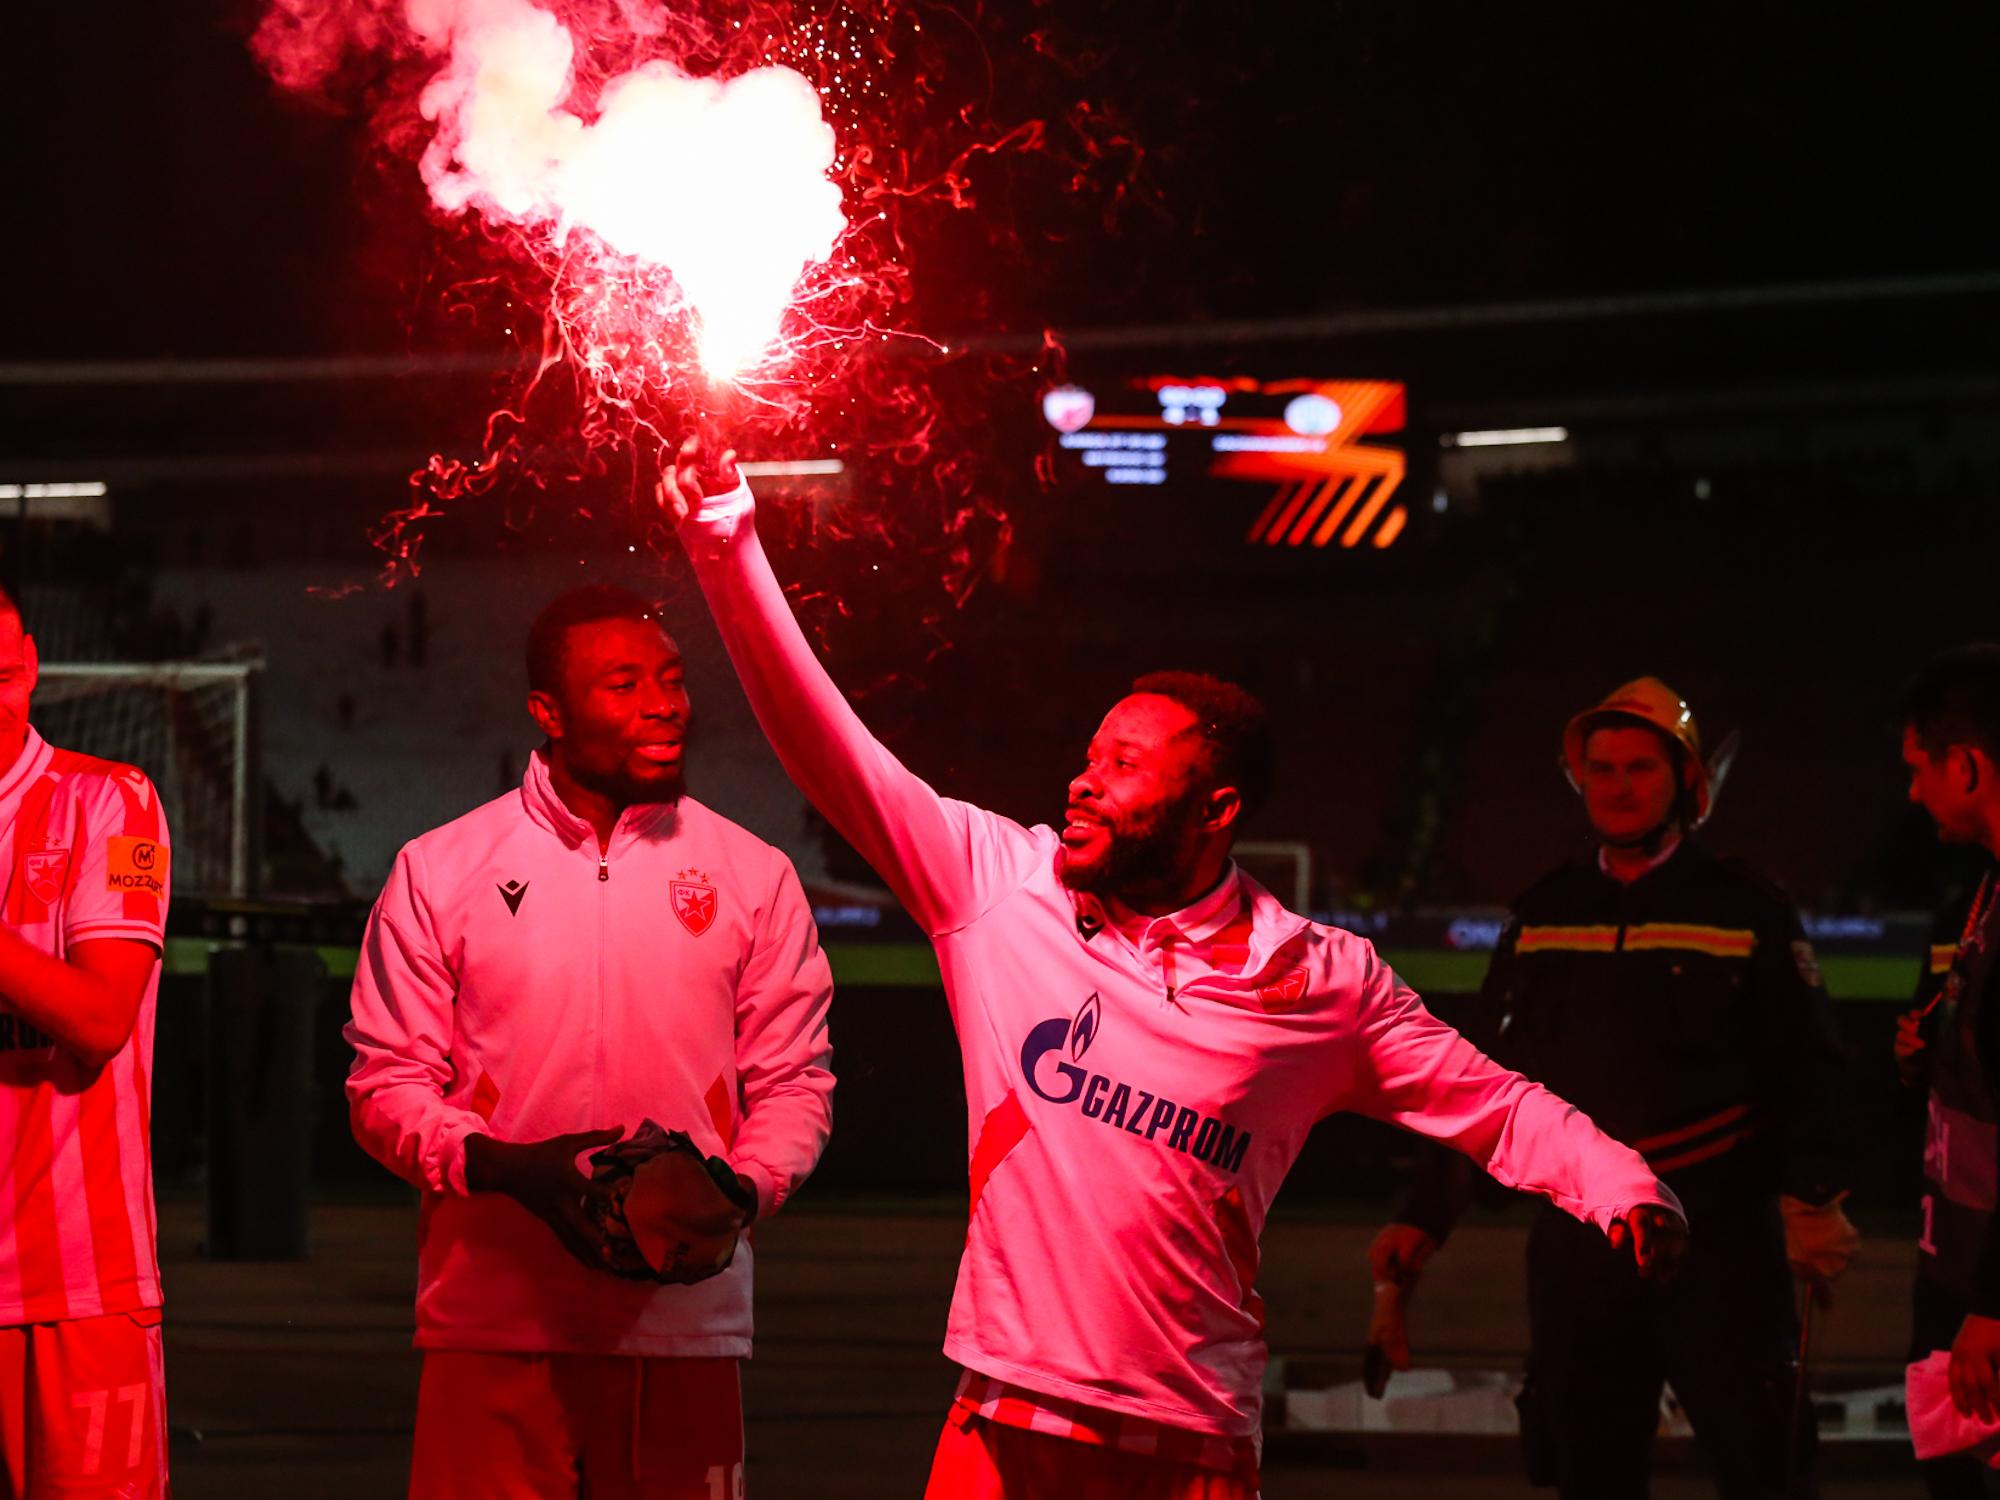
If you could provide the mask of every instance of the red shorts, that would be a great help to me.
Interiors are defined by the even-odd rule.
[[[946,1419],[924,1500],[1257,1500],[1256,1484],[1249,1478],[998,1423],[957,1408]]]
[[[593,1500],[742,1500],[744,1431],[735,1359],[681,1359],[565,1354],[511,1354],[432,1350],[425,1353],[419,1391],[410,1495],[416,1500],[536,1500],[587,1495]]]
[[[158,1309],[0,1328],[0,1454],[7,1494],[51,1500],[91,1497],[161,1500],[168,1495],[163,1366]]]

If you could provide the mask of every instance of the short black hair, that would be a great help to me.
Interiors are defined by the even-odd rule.
[[[1196,731],[1208,746],[1207,769],[1218,786],[1229,785],[1238,791],[1246,818],[1267,803],[1275,778],[1276,745],[1266,709],[1259,699],[1237,684],[1205,674],[1182,671],[1158,671],[1141,676],[1132,682],[1131,693],[1164,697],[1185,707],[1196,719]]]
[[[1948,650],[1931,659],[1906,687],[1902,700],[1902,723],[1913,731],[1925,752],[1934,757],[1955,745],[1975,747],[2000,764],[2000,644],[1974,643]]]
[[[558,694],[562,686],[565,650],[570,631],[579,626],[613,620],[628,620],[664,626],[660,609],[629,588],[602,583],[577,586],[555,597],[538,613],[527,635],[525,657],[530,690]]]

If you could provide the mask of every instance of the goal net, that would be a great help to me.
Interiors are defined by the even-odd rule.
[[[176,895],[243,897],[250,893],[253,874],[251,692],[262,661],[186,663],[43,662],[32,708],[35,727],[52,745],[135,765],[147,773],[161,793],[173,845],[172,882]]]

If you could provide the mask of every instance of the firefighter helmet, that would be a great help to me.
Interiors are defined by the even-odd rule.
[[[1660,679],[1648,675],[1615,689],[1604,700],[1571,718],[1563,737],[1563,768],[1572,786],[1581,792],[1588,735],[1608,721],[1628,720],[1654,729],[1679,750],[1687,768],[1683,784],[1691,801],[1685,826],[1693,830],[1709,816],[1720,775],[1704,758],[1698,725],[1688,704]]]

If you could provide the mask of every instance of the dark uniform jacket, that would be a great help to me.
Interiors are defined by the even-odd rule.
[[[1845,1058],[1815,961],[1794,909],[1781,891],[1749,867],[1684,841],[1661,865],[1628,885],[1605,875],[1595,862],[1566,865],[1520,897],[1465,1032],[1474,1043],[1583,1110],[1604,1132],[1637,1149],[1698,1217],[1700,1203],[1786,1193],[1821,1204],[1846,1187],[1848,1144],[1840,1105]],[[1471,1173],[1440,1159],[1421,1175],[1399,1217],[1442,1238],[1465,1205]]]

